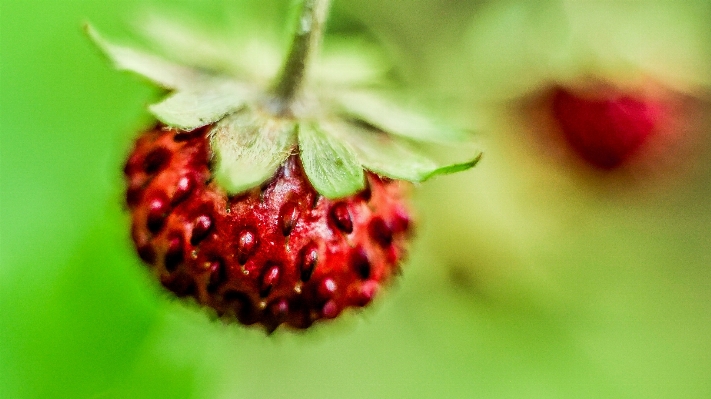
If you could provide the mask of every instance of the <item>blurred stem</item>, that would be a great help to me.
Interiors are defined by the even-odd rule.
[[[291,47],[274,90],[275,95],[280,103],[280,113],[288,112],[291,105],[300,94],[306,75],[306,70],[312,57],[317,51],[322,40],[325,24],[328,14],[331,0],[304,0],[298,19]]]

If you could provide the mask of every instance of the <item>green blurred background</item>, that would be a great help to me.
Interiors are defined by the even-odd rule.
[[[87,20],[119,37],[127,31],[132,17],[148,8],[182,13],[218,27],[246,21],[279,34],[290,5],[285,1],[184,1],[0,0],[0,398],[384,398],[388,397],[541,398],[711,398],[711,142],[709,101],[711,50],[711,7],[708,1],[627,1],[623,2],[411,0],[334,1],[333,30],[365,29],[384,44],[400,83],[431,102],[433,110],[475,130],[486,156],[475,170],[423,184],[415,194],[421,230],[403,277],[368,310],[302,334],[283,331],[267,337],[260,331],[222,323],[158,290],[132,252],[122,200],[121,165],[135,132],[151,121],[144,107],[160,93],[134,77],[113,71],[83,35],[80,26]],[[557,153],[566,151],[540,138],[550,128],[536,119],[539,95],[552,85],[590,75],[621,81],[639,71],[684,100],[681,138],[657,154],[649,167],[602,174]]]

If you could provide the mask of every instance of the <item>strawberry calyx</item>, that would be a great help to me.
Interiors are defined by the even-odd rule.
[[[166,126],[182,131],[189,132],[209,125],[211,150],[214,161],[213,177],[228,194],[235,195],[265,183],[292,154],[298,154],[308,178],[318,193],[332,199],[343,198],[363,190],[366,183],[365,172],[370,171],[389,178],[419,182],[436,175],[456,172],[474,167],[482,155],[478,150],[462,162],[444,163],[435,161],[421,148],[422,144],[464,143],[468,138],[467,132],[447,128],[417,113],[398,106],[381,95],[362,89],[324,86],[319,88],[318,75],[306,80],[307,67],[320,40],[328,8],[328,0],[305,0],[291,50],[276,84],[269,86],[239,79],[232,71],[240,69],[238,65],[221,69],[207,69],[202,66],[177,63],[145,51],[111,42],[90,25],[86,26],[87,33],[118,69],[133,72],[170,91],[169,95],[158,103],[149,106],[149,111]]]

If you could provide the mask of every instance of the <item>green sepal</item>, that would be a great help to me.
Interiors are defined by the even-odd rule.
[[[328,198],[334,199],[348,196],[364,189],[365,185],[365,179],[363,169],[351,149],[339,140],[324,132],[314,123],[299,123],[298,130],[298,138],[301,161],[304,169],[310,182],[317,191]]]
[[[271,79],[278,73],[283,61],[278,39],[269,40],[269,32],[265,31],[258,35],[251,32],[240,35],[236,32],[228,37],[220,37],[193,23],[168,18],[152,12],[138,23],[139,31],[155,48],[186,64],[212,71],[225,73],[239,76],[246,75],[253,80],[271,83]],[[369,85],[380,81],[389,67],[376,47],[362,41],[340,38],[328,38],[321,55],[314,63],[311,73],[313,81],[327,87],[338,86]],[[233,38],[249,37],[249,40],[238,41]]]
[[[470,136],[464,131],[450,128],[418,113],[402,107],[382,97],[372,93],[363,91],[352,91],[338,94],[335,99],[341,107],[340,111],[350,118],[362,121],[375,126],[385,132],[417,141],[446,143],[447,142],[459,142],[467,140]]]
[[[421,182],[437,175],[458,172],[473,167],[481,157],[481,153],[477,151],[475,155],[466,161],[452,164],[441,165],[429,157],[422,151],[404,139],[396,137],[360,124],[345,122],[339,122],[323,127],[333,135],[338,137],[353,149],[358,160],[364,168],[381,175],[391,178],[405,180],[413,182]]]
[[[427,180],[435,176],[440,175],[451,174],[456,173],[467,170],[472,168],[478,164],[482,157],[483,153],[477,151],[475,156],[472,158],[463,162],[445,165],[441,166],[434,170],[428,175],[423,179],[423,181]]]
[[[296,143],[295,124],[293,120],[274,118],[249,108],[246,108],[227,116],[215,125],[210,134],[211,146],[217,159],[213,175],[218,184],[230,194],[238,194],[261,184],[273,176],[278,168],[292,152]]]
[[[351,87],[369,87],[383,83],[386,73],[392,66],[385,61],[385,57],[379,52],[377,47],[365,42],[348,38],[331,37],[325,42],[321,57],[314,63],[312,72],[314,83],[326,88]]]
[[[159,14],[151,13],[144,18],[139,25],[139,32],[152,46],[182,63],[216,73],[243,78],[250,81],[260,83],[270,83],[274,76],[278,73],[282,60],[281,48],[273,41],[265,40],[260,38],[269,34],[262,31],[263,35],[256,35],[252,32],[234,32],[230,35],[219,35],[211,34],[209,30],[199,26],[194,23],[167,18]],[[240,37],[249,37],[249,40],[239,40]]]
[[[248,100],[253,97],[252,90],[246,86],[235,81],[223,79],[212,79],[186,89],[177,91],[162,101],[149,107],[150,111],[161,121],[167,125],[185,130],[191,130],[217,121],[229,113],[236,110],[245,105]]]
[[[210,133],[210,143],[215,162],[213,178],[230,195],[238,194],[258,186],[271,178],[280,166],[299,146],[301,159],[306,175],[319,193],[329,198],[343,198],[365,188],[364,169],[395,179],[421,182],[439,174],[453,173],[471,168],[479,161],[480,153],[465,162],[441,165],[416,146],[415,142],[450,142],[463,141],[469,138],[467,132],[448,128],[372,93],[366,92],[340,91],[327,97],[335,105],[306,116],[306,121],[274,115],[266,106],[256,89],[224,75],[233,73],[259,76],[269,69],[269,62],[255,69],[241,65],[254,57],[235,59],[230,56],[220,56],[219,45],[195,48],[201,37],[186,42],[181,26],[173,24],[167,32],[157,29],[166,20],[154,22],[145,33],[153,33],[152,44],[162,47],[180,42],[178,57],[194,66],[187,67],[130,47],[115,44],[107,40],[91,26],[86,26],[87,33],[119,69],[134,72],[174,92],[161,102],[150,106],[150,111],[166,125],[184,130],[191,130],[210,124],[215,124]],[[354,66],[348,76],[354,80],[375,80],[377,76],[377,63]],[[332,65],[353,65],[353,52],[335,52]],[[323,73],[324,81],[335,83],[344,77]]]
[[[85,29],[88,35],[103,52],[114,64],[117,69],[133,72],[167,89],[179,89],[188,87],[201,80],[206,78],[205,74],[195,69],[174,63],[157,56],[126,46],[115,44],[104,38],[93,26],[86,24]]]

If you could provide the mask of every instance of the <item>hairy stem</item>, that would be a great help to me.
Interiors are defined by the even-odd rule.
[[[287,112],[295,99],[299,96],[306,77],[307,68],[312,57],[316,52],[321,42],[331,0],[304,0],[297,24],[290,50],[274,89],[274,93],[280,104],[281,112]]]

